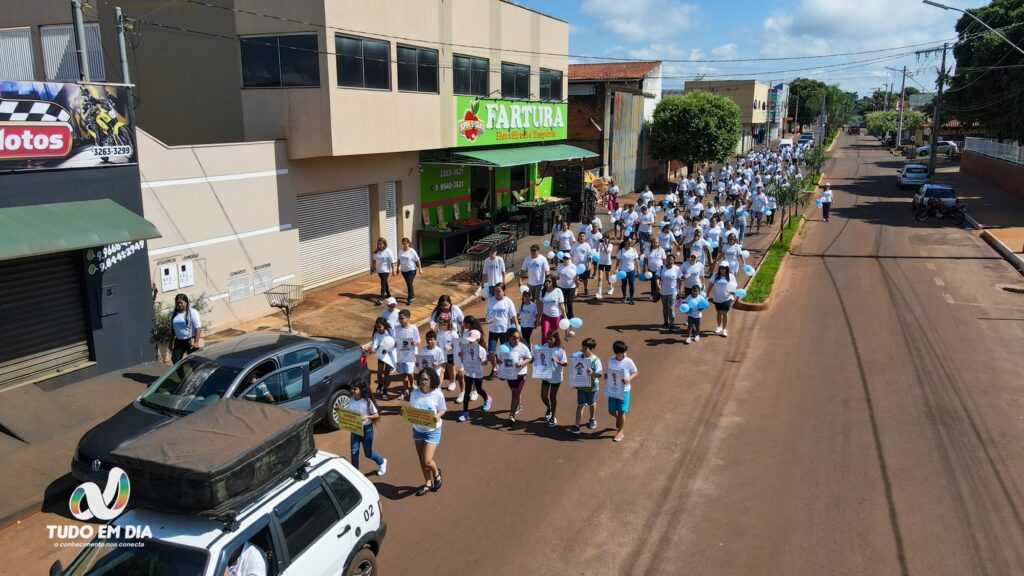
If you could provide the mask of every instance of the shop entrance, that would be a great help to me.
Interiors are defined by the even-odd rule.
[[[481,212],[491,211],[491,207],[493,204],[493,199],[490,194],[492,186],[492,172],[489,168],[482,166],[470,166],[470,179],[471,205],[476,212],[471,217],[478,217]]]
[[[519,166],[514,166],[510,168],[510,188],[512,192],[518,192],[525,189],[527,186],[527,165],[521,165]]]

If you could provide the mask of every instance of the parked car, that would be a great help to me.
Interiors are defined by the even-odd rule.
[[[805,132],[800,137],[798,141],[798,145],[813,146],[814,142],[814,137],[813,133]]]
[[[948,141],[941,141],[941,140],[936,143],[936,149],[939,154],[947,154],[952,149],[956,150],[958,154],[959,152],[958,146],[954,142]],[[915,148],[915,153],[917,157],[926,157],[930,155],[931,145],[929,144]]]
[[[230,524],[204,516],[159,512],[145,508],[132,508],[111,522],[111,526],[120,527],[119,536],[104,537],[115,533],[113,528],[106,529],[64,569],[58,560],[51,568],[50,575],[79,576],[106,574],[169,574],[219,576],[226,574],[236,552],[248,546],[267,570],[262,573],[283,576],[318,574],[360,575],[377,573],[377,558],[388,528],[381,518],[380,498],[375,486],[361,473],[340,457],[318,451],[305,465],[304,473],[291,476],[263,492],[262,496],[236,514]],[[146,526],[153,536],[145,538],[125,536],[133,527]]]
[[[851,124],[853,125],[848,126],[847,131],[848,134],[852,134],[859,135],[860,133],[860,126],[855,124]]]
[[[898,174],[897,179],[897,186],[902,189],[909,187],[914,187],[918,188],[923,185],[930,183],[929,169],[925,164],[910,163],[897,170]]]
[[[178,362],[128,406],[84,434],[72,459],[72,475],[79,481],[104,479],[112,466],[109,454],[122,443],[135,439],[222,398],[236,398],[313,411],[317,421],[334,430],[341,428],[334,409],[348,405],[351,388],[358,382],[370,382],[366,358],[360,345],[350,341],[330,338],[311,338],[281,334],[258,333],[243,335],[212,344]]]
[[[945,184],[925,184],[916,192],[912,199],[912,209],[916,212],[921,207],[926,205],[930,201],[939,201],[947,207],[954,207],[958,202],[957,196],[953,187]]]

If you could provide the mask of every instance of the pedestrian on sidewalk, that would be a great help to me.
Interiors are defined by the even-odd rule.
[[[438,321],[443,318],[449,319],[452,323],[452,327],[456,332],[461,333],[465,316],[462,310],[458,306],[453,304],[450,296],[446,294],[439,295],[438,301],[431,315],[430,324],[430,328],[436,330]]]
[[[442,487],[442,471],[435,463],[434,456],[441,439],[443,417],[446,412],[446,405],[443,393],[439,390],[440,382],[436,372],[428,369],[420,371],[416,378],[418,385],[413,391],[410,397],[410,405],[415,408],[434,412],[436,424],[432,427],[414,423],[412,435],[425,482],[416,492],[416,496],[422,496],[431,491],[437,492]]]
[[[172,362],[176,363],[185,356],[202,347],[202,324],[200,314],[191,306],[187,294],[180,293],[175,296],[175,309],[172,315],[171,324],[174,339],[172,347]]]
[[[617,253],[618,272],[625,274],[623,279],[620,274],[622,294],[621,302],[626,304],[628,296],[628,301],[631,306],[634,302],[636,272],[637,272],[639,260],[639,254],[632,244],[631,238],[627,237],[622,242]]]
[[[596,398],[599,387],[599,380],[602,375],[602,365],[600,359],[594,354],[597,344],[593,338],[585,338],[581,344],[581,350],[573,354],[573,358],[583,358],[590,361],[590,372],[591,386],[587,388],[577,388],[577,403],[575,424],[571,429],[572,434],[579,435],[582,415],[584,407],[589,407],[589,420],[587,425],[588,429],[597,429],[596,412]]]
[[[702,316],[701,304],[703,303],[700,294],[701,288],[699,284],[694,284],[689,288],[688,295],[684,303],[688,306],[687,315],[687,330],[685,344],[698,343],[700,340],[700,323]]]
[[[514,378],[506,380],[511,392],[511,399],[508,424],[511,428],[516,422],[516,417],[522,410],[521,395],[525,385],[528,366],[533,358],[530,348],[521,342],[520,333],[516,330],[511,330],[508,335],[508,348],[515,370]]]
[[[768,197],[764,190],[763,185],[758,184],[756,191],[750,202],[750,207],[751,215],[754,220],[755,230],[751,233],[759,235],[762,219],[768,204]]]
[[[769,227],[773,226],[776,212],[778,207],[778,200],[773,190],[772,194],[768,195],[767,202],[766,223]]]
[[[377,379],[377,385],[376,392],[381,400],[389,400],[388,387],[391,372],[397,363],[395,351],[395,340],[391,333],[391,328],[385,319],[378,317],[375,321],[372,338],[368,351],[374,352],[377,359],[376,375]]]
[[[380,290],[379,297],[375,299],[375,304],[380,305],[384,299],[392,296],[389,286],[388,280],[391,275],[398,275],[397,262],[394,254],[388,247],[387,240],[382,237],[377,239],[376,249],[372,255],[370,273],[371,277],[375,272],[378,276],[380,281]]]
[[[659,292],[662,305],[663,315],[663,328],[670,330],[674,329],[675,313],[675,304],[680,285],[683,280],[682,272],[681,268],[675,265],[675,256],[672,254],[668,254],[662,266],[657,270],[656,275],[659,280]]]
[[[576,282],[577,274],[576,267],[571,260],[571,251],[563,252],[562,262],[558,266],[556,270],[556,284],[563,295],[563,300],[568,318],[574,317],[573,303],[574,303],[577,287]]]
[[[547,420],[549,427],[555,427],[557,423],[556,413],[557,409],[557,396],[559,388],[563,380],[563,372],[562,368],[568,364],[566,354],[561,345],[561,339],[557,331],[553,331],[548,336],[545,344],[546,352],[553,366],[552,375],[546,379],[541,380],[541,399],[546,408],[545,420]]]
[[[552,331],[558,331],[561,318],[568,317],[565,305],[564,293],[556,287],[554,277],[548,277],[544,280],[543,288],[540,300],[540,305],[542,309],[541,326],[541,339],[546,342],[548,334]]]
[[[411,312],[404,308],[399,314],[399,327],[395,328],[394,335],[397,348],[397,367],[396,372],[402,376],[403,384],[403,398],[407,400],[414,386],[414,376],[416,372],[416,358],[421,340],[418,328],[411,324]]]
[[[723,337],[728,337],[727,325],[729,311],[734,300],[734,294],[738,285],[735,277],[730,271],[728,263],[722,262],[715,273],[710,277],[711,299],[715,305],[717,326],[714,332]]]
[[[698,291],[703,290],[704,265],[698,261],[696,252],[691,252],[687,262],[682,264],[680,273],[683,280],[683,287],[687,295],[693,286],[698,286]]]
[[[608,411],[616,420],[616,434],[613,438],[613,442],[621,442],[624,436],[625,415],[629,412],[631,383],[638,373],[637,367],[631,358],[627,357],[628,347],[626,343],[620,340],[613,343],[613,356],[609,357],[608,370],[604,375],[606,381],[605,392],[608,397]],[[609,378],[622,378],[621,386],[608,386]],[[617,393],[621,398],[614,397]]]
[[[614,211],[618,208],[618,204],[619,188],[612,179],[609,179],[609,184],[607,208],[608,212],[610,213]]]
[[[591,276],[592,260],[595,250],[587,238],[585,233],[582,232],[578,234],[578,242],[572,247],[571,254],[571,263],[578,268],[581,264],[584,268],[583,273],[578,273],[577,279],[583,286],[583,296],[589,296],[589,280]],[[601,235],[598,231],[592,238],[596,235]],[[595,242],[599,242],[599,237]],[[530,339],[526,338],[527,342]]]
[[[415,299],[414,280],[417,274],[418,270],[422,267],[419,255],[416,250],[412,248],[411,242],[409,238],[401,238],[402,248],[398,255],[399,265],[399,269],[405,281],[407,293],[406,305],[411,305]]]
[[[350,432],[350,445],[351,463],[354,468],[359,469],[359,451],[361,446],[365,456],[375,462],[378,466],[377,475],[381,476],[385,475],[387,466],[387,459],[373,451],[374,427],[380,416],[378,408],[369,396],[366,383],[358,382],[351,388],[351,397],[345,409],[353,411],[362,415],[363,427],[363,432],[360,436],[354,432]]]
[[[822,214],[824,222],[828,222],[830,218],[830,212],[833,201],[833,194],[830,183],[826,183],[825,187],[822,191],[820,196],[822,205]]]
[[[460,389],[460,394],[464,388],[464,384],[460,374],[457,372],[454,357],[460,334],[452,325],[450,318],[443,318],[438,321],[437,325],[438,343],[444,351],[446,359],[445,368],[445,376],[450,382],[446,389],[449,391],[454,391],[457,385]],[[441,379],[443,385],[444,378]]]
[[[539,299],[542,286],[546,277],[550,270],[550,265],[547,258],[540,254],[540,247],[535,244],[530,246],[530,255],[524,258],[521,268],[521,273],[519,281],[520,287],[525,282],[529,289],[533,294],[535,300]]]
[[[484,396],[483,410],[488,411],[492,404],[492,397],[483,389],[483,367],[487,357],[485,349],[480,343],[482,336],[482,329],[479,320],[472,316],[468,316],[465,323],[467,328],[459,345],[460,364],[463,368],[466,386],[455,401],[463,406],[458,421],[463,422],[469,418],[469,403],[476,400],[480,396]]]
[[[484,261],[482,267],[480,296],[481,300],[486,300],[493,294],[493,287],[504,282],[506,271],[504,259],[498,256],[498,250],[497,246],[493,245],[488,248],[488,257]]]
[[[606,238],[602,238],[599,242],[597,249],[598,258],[596,267],[598,283],[597,291],[595,297],[599,301],[602,297],[603,288],[606,282],[608,287],[607,295],[612,295],[614,291],[610,276],[612,265],[612,260],[613,244]]]
[[[574,236],[567,221],[562,221],[559,228],[552,235],[550,242],[553,250],[567,253],[571,251],[574,238]]]
[[[735,235],[729,235],[727,238],[727,244],[722,251],[722,262],[728,265],[730,272],[735,275],[745,263],[742,253],[742,246]]]
[[[500,345],[508,343],[508,334],[514,328],[517,317],[516,307],[510,298],[506,297],[504,284],[500,284],[494,287],[494,295],[489,299],[486,311],[486,318],[489,324],[487,348],[491,370],[487,378],[493,380],[497,366],[497,350]]]
[[[538,310],[537,305],[534,301],[531,293],[528,290],[523,292],[517,321],[523,340],[529,345],[531,344],[531,335],[536,326],[538,318]]]

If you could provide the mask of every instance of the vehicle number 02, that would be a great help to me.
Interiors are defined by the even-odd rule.
[[[375,516],[374,504],[371,504],[363,511],[364,521],[368,521]]]

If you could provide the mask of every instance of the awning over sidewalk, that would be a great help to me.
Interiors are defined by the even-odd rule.
[[[596,157],[597,154],[582,148],[564,144],[535,146],[466,151],[460,151],[453,154],[453,161],[457,163],[472,164],[498,167],[515,166],[541,162]]]
[[[109,199],[95,200],[0,208],[0,260],[47,254],[103,246],[114,243],[156,238],[162,236],[154,225],[140,216]]]

